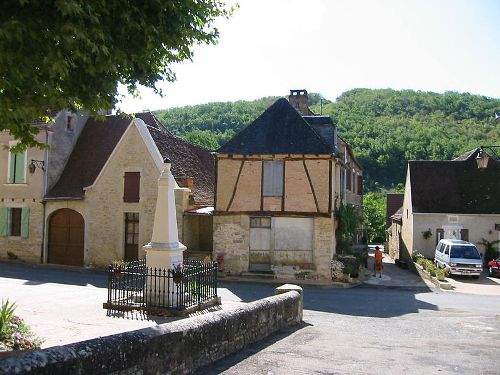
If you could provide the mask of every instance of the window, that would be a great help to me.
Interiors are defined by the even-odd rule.
[[[254,217],[250,218],[250,227],[253,228],[270,228],[271,226],[271,218],[269,217]]]
[[[18,153],[9,152],[9,154],[8,183],[13,184],[22,184],[26,182],[25,178],[26,160],[26,151]],[[14,144],[10,144],[11,147],[16,145]]]
[[[69,115],[67,116],[66,129],[68,131],[73,131],[73,116]]]
[[[123,198],[124,202],[139,202],[140,184],[140,172],[125,172],[124,177],[124,196]]]
[[[364,176],[361,175],[357,176],[358,191],[358,195],[362,195],[363,193],[363,177]]]
[[[139,228],[139,213],[135,213],[127,212],[125,215],[125,254],[124,259],[127,261],[138,260]]]
[[[29,234],[29,208],[5,207],[0,208],[0,236],[5,237],[9,236],[27,238]]]
[[[469,241],[469,230],[467,229],[461,229],[460,232],[460,236],[461,240],[465,241]]]
[[[444,229],[440,228],[436,229],[436,244],[437,246],[437,242],[438,244],[440,240],[444,238]]]
[[[351,190],[351,172],[352,171],[348,170],[346,172],[346,188],[347,190]]]
[[[264,163],[263,188],[263,196],[273,196],[278,197],[283,195],[283,188],[284,166],[284,161],[280,160],[265,160]]]

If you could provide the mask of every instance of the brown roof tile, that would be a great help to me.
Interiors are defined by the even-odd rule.
[[[86,123],[59,179],[52,189],[47,193],[46,198],[82,198],[84,194],[83,188],[92,185],[130,123],[131,119],[126,117],[118,116],[106,116],[104,120],[98,120],[94,118],[89,118]]]
[[[413,211],[417,213],[444,213],[467,214],[500,214],[500,161],[491,160],[485,170],[478,169],[475,157],[471,154],[465,160],[443,161],[409,161],[409,168]]]
[[[397,213],[398,209],[402,207],[404,198],[404,194],[402,193],[388,193],[387,195],[386,212],[386,228],[390,227],[391,223],[392,216],[396,213]]]
[[[46,198],[83,198],[84,194],[83,188],[92,185],[131,122],[131,118],[119,116],[106,116],[104,121],[100,121],[93,118],[89,118],[79,138],[59,180],[46,196]],[[211,153],[202,147],[192,144],[181,139],[168,132],[155,116],[151,112],[146,112],[135,115],[144,121],[163,158],[168,157],[172,163],[172,173],[179,184],[182,178],[189,177],[194,179],[193,193],[195,205],[206,206],[213,205],[214,199],[214,159]]]
[[[148,129],[160,152],[163,158],[169,158],[172,164],[172,173],[179,184],[183,178],[193,178],[193,194],[195,206],[210,206],[214,204],[215,167],[213,156],[208,150],[202,147],[183,140],[169,132],[151,112],[143,112],[135,115],[148,125]]]

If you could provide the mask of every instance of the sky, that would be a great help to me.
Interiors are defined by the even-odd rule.
[[[287,96],[290,89],[304,89],[322,94],[326,99],[333,100],[343,92],[355,88],[381,88],[408,89],[437,92],[458,91],[500,98],[500,0],[239,0],[239,7],[230,19],[220,19],[216,23],[220,33],[218,44],[194,46],[194,60],[172,65],[178,79],[174,83],[163,82],[158,85],[164,92],[164,97],[157,96],[149,89],[141,89],[140,99],[125,95],[117,107],[128,113],[213,102],[257,99],[266,96]]]

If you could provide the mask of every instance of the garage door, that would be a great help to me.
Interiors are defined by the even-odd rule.
[[[49,223],[48,259],[48,263],[52,263],[59,264],[77,266],[83,266],[84,258],[84,218],[77,212],[70,209],[62,209],[55,212],[51,217]]]

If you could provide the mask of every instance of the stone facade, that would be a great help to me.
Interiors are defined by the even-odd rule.
[[[249,263],[249,218],[245,215],[226,215],[218,216],[213,217],[213,232],[214,260],[220,255],[224,256],[224,269],[230,273],[239,274],[248,271]]]
[[[81,200],[53,200],[47,201],[47,226],[52,214],[62,208],[67,208],[77,211],[83,216],[85,223],[84,264],[88,266],[106,267],[111,261],[124,259],[125,239],[125,213],[139,213],[139,259],[145,256],[142,246],[150,242],[152,233],[154,215],[157,193],[157,181],[161,172],[158,168],[140,135],[137,126],[132,124],[126,132],[93,185],[85,191],[85,197]],[[140,172],[140,202],[129,203],[123,201],[123,178],[125,172]],[[176,205],[177,217],[180,219],[189,201],[189,188],[179,188],[176,192]],[[178,220],[179,235],[182,239],[182,220]]]

